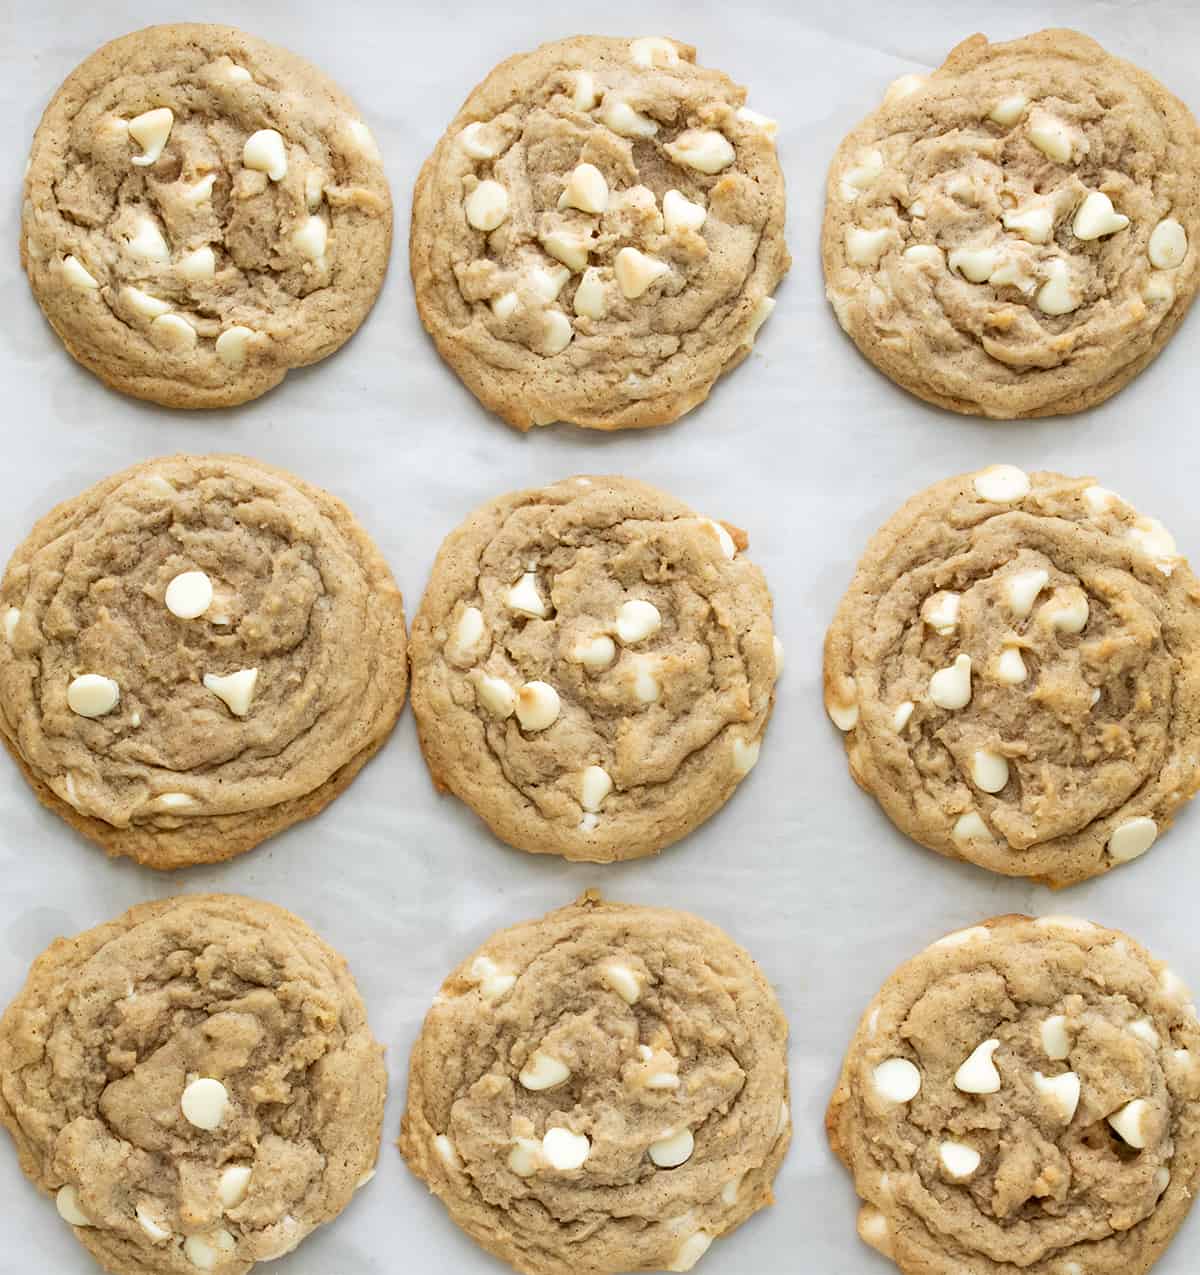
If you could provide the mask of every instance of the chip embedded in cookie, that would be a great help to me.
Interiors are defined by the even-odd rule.
[[[774,305],[772,294],[791,263],[784,242],[785,192],[774,143],[776,122],[744,106],[747,93],[721,72],[697,66],[692,47],[664,38],[618,39],[581,35],[506,60],[472,93],[423,168],[414,194],[411,264],[419,313],[442,355],[482,403],[518,429],[564,421],[602,430],[649,426],[672,422],[705,399],[718,377],[744,360]]]
[[[603,863],[651,854],[680,839],[721,807],[756,763],[772,705],[780,651],[773,634],[771,598],[761,572],[741,554],[746,538],[643,483],[598,475],[502,496],[478,510],[443,543],[412,630],[413,707],[425,756],[436,784],[460,796],[503,840],[523,850]]]
[[[408,681],[403,603],[385,561],[350,513],[336,498],[280,470],[235,456],[177,456],[144,463],[104,481],[49,513],[16,551],[0,583],[0,735],[41,801],[109,852],[164,869],[229,858],[321,809],[342,792],[389,734],[402,708]]]
[[[638,1270],[689,1271],[713,1244],[772,1201],[771,1185],[790,1141],[785,1020],[771,988],[749,955],[713,924],[680,911],[607,903],[591,892],[570,906],[496,934],[445,981],[414,1047],[400,1148],[410,1167],[472,1238],[523,1275],[605,1275]]]
[[[1190,111],[1150,75],[1072,30],[1050,30],[1000,45],[978,34],[960,44],[931,76],[906,75],[889,89],[881,106],[845,139],[834,158],[828,179],[823,251],[827,293],[842,326],[866,356],[893,380],[921,398],[954,411],[1006,418],[1063,414],[1096,405],[1123,387],[1161,351],[1194,300],[1200,270],[1200,131]]]
[[[894,972],[873,1001],[851,1044],[825,1120],[832,1148],[851,1171],[861,1205],[859,1236],[909,1275],[997,1275],[1021,1269],[1039,1275],[1143,1275],[1159,1257],[1184,1219],[1200,1182],[1200,1026],[1183,981],[1126,935],[1071,917],[1002,916],[947,936]]]
[[[230,895],[190,895],[139,905],[112,922],[51,945],[34,963],[25,987],[0,1020],[0,1120],[12,1136],[26,1177],[56,1200],[59,1214],[98,1262],[115,1275],[245,1275],[254,1265],[293,1251],[313,1229],[335,1218],[372,1175],[378,1153],[387,1083],[382,1048],[372,1036],[358,990],[343,960],[297,917],[270,904]]]
[[[1028,876],[1059,887],[1097,875],[1144,854],[1200,785],[1200,587],[1166,528],[1094,481],[1000,465],[938,483],[909,501],[872,539],[825,638],[826,711],[843,733],[852,774],[902,830],[927,847],[1007,875]]]
[[[74,358],[115,389],[172,407],[226,407],[257,397],[279,383],[290,369],[322,360],[346,342],[365,319],[382,285],[391,246],[391,197],[375,141],[350,98],[317,69],[296,55],[229,27],[198,24],[154,26],[117,39],[95,52],[68,77],[49,104],[35,137],[25,182],[20,254],[32,288],[47,318]]]

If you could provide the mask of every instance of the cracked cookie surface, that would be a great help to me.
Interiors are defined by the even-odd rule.
[[[905,76],[890,88],[882,106],[844,140],[830,168],[822,249],[828,296],[843,328],[879,370],[919,397],[954,411],[1006,418],[1068,413],[1092,406],[1119,390],[1156,356],[1181,322],[1200,282],[1200,134],[1191,112],[1150,75],[1073,31],[1052,30],[1000,45],[972,35],[930,76]]]
[[[318,811],[342,791],[387,737],[403,705],[407,682],[403,601],[379,552],[339,500],[282,471],[236,456],[178,457],[150,461],[109,478],[46,515],[14,555],[0,584],[0,735],[42,802],[107,850],[162,869],[228,858]]]
[[[362,1001],[344,961],[298,918],[278,907],[237,896],[198,895],[139,905],[110,923],[53,944],[34,963],[25,987],[0,1020],[0,1119],[13,1137],[24,1173],[42,1190],[55,1196],[59,1213],[102,1266],[115,1275],[244,1275],[256,1264],[289,1253],[316,1227],[334,1218],[371,1175],[378,1152],[386,1088],[382,1048],[371,1035]]]
[[[1020,1269],[1032,1275],[1143,1275],[1161,1254],[1189,1210],[1200,1176],[1200,1029],[1183,980],[1127,936],[1072,917],[996,917],[940,940],[895,972],[874,999],[853,1039],[826,1119],[831,1145],[852,1173],[860,1199],[859,1235],[910,1275],[998,1275]]]
[[[472,1238],[525,1275],[599,1275],[636,1270],[689,1270],[718,1239],[772,1201],[771,1184],[790,1142],[786,1056],[787,1027],[774,993],[748,954],[712,924],[687,913],[604,902],[591,893],[567,908],[498,933],[446,979],[414,1047],[400,1146],[406,1160]]]
[[[769,593],[761,571],[738,552],[747,541],[660,491],[628,479],[596,476],[505,495],[480,508],[445,541],[436,560],[412,633],[413,710],[433,780],[465,801],[504,840],[525,851],[600,862],[649,855],[681,838],[722,806],[755,763],[772,706],[778,660]]]
[[[1200,785],[1200,587],[1167,529],[1093,481],[999,465],[938,483],[909,501],[871,540],[825,640],[826,711],[844,733],[851,773],[905,833],[940,853],[1005,873],[1067,886],[1144,854]]]
[[[33,143],[25,184],[20,258],[47,319],[76,359],[115,389],[169,406],[195,408],[230,406],[256,397],[279,383],[291,368],[313,363],[336,351],[362,323],[382,286],[391,245],[391,198],[375,142],[351,100],[318,70],[297,56],[227,26],[180,24],[146,28],[102,46],[67,78],[46,110]]]
[[[474,90],[421,171],[414,198],[410,261],[420,315],[442,355],[484,405],[521,430],[562,420],[602,430],[672,422],[706,398],[717,378],[743,360],[774,304],[771,296],[790,264],[783,237],[786,195],[774,145],[775,122],[745,108],[745,91],[719,72],[694,65],[695,49],[672,40],[574,37],[508,59]]]

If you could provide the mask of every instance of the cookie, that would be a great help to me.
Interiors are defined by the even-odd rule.
[[[826,711],[844,734],[851,774],[902,831],[936,852],[1060,887],[1103,873],[1146,852],[1200,785],[1200,587],[1166,528],[1093,481],[996,465],[933,485],[903,506],[871,540],[825,640]]]
[[[772,706],[778,659],[770,596],[761,571],[739,552],[747,543],[744,533],[697,515],[683,503],[642,483],[616,477],[591,477],[505,495],[479,508],[443,543],[412,631],[413,707],[424,753],[435,783],[465,801],[499,837],[521,850],[601,863],[651,854],[680,839],[722,806],[755,764]]]
[[[773,1200],[771,1185],[790,1141],[786,1055],[787,1026],[773,991],[749,955],[712,924],[682,912],[604,902],[592,892],[570,906],[496,934],[445,980],[413,1051],[400,1148],[412,1171],[441,1199],[455,1222],[483,1247],[524,1275],[597,1275],[638,1270],[689,1271],[712,1245]]]
[[[402,599],[379,552],[339,500],[282,471],[235,456],[178,456],[147,462],[103,481],[44,517],[14,555],[0,583],[0,735],[41,801],[110,853],[164,869],[229,858],[322,809],[342,791],[388,736],[402,707],[406,689],[406,639]]]
[[[893,83],[880,107],[843,141],[830,168],[822,246],[827,292],[839,321],[864,355],[897,384],[929,402],[957,412],[1005,418],[1068,414],[1100,403],[1125,385],[1160,352],[1191,306],[1200,276],[1200,131],[1190,111],[1151,76],[1074,31],[1050,30],[995,46],[979,34],[966,39],[931,76],[908,75]]]
[[[942,938],[892,974],[872,1003],[850,1046],[827,1116],[829,1142],[852,1173],[861,1205],[859,1235],[910,1275],[1143,1275],[1160,1255],[1187,1214],[1200,1178],[1200,1026],[1183,980],[1127,936],[1071,917],[1003,916]]]
[[[34,963],[27,984],[0,1020],[0,1119],[13,1138],[24,1174],[40,1189],[55,1197],[59,1214],[98,1262],[115,1275],[240,1275],[295,1248],[313,1229],[335,1218],[372,1175],[380,1140],[386,1085],[382,1047],[372,1038],[361,999],[344,961],[297,917],[273,905],[229,895],[192,895],[139,905],[110,923],[52,944]]]
[[[504,61],[473,91],[420,172],[413,203],[411,264],[419,313],[441,354],[482,404],[522,431],[561,420],[598,429],[642,427],[672,422],[704,400],[719,376],[744,360],[775,303],[771,296],[791,263],[784,242],[785,192],[774,141],[776,122],[744,107],[746,92],[720,72],[697,66],[693,47],[667,39],[581,36],[548,44]]]
[[[375,142],[351,100],[321,72],[295,55],[227,26],[175,24],[146,28],[105,45],[74,70],[51,100],[35,136],[24,186],[21,257],[35,297],[71,355],[111,387],[170,407],[222,408],[257,397],[282,381],[289,369],[325,359],[349,339],[368,314],[382,285],[389,258],[392,218],[390,194]]]

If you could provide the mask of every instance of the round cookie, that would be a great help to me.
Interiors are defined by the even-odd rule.
[[[101,1265],[115,1275],[240,1275],[295,1248],[313,1229],[335,1218],[372,1175],[380,1140],[386,1085],[383,1051],[370,1032],[362,1002],[345,962],[297,917],[272,905],[233,895],[192,895],[139,905],[112,922],[53,944],[34,962],[27,984],[0,1020],[0,1119],[14,1140],[23,1171],[38,1188],[56,1197],[58,1212]]]
[[[592,476],[499,497],[474,512],[442,545],[412,631],[413,707],[425,756],[436,784],[463,799],[505,842],[524,850],[601,863],[651,854],[680,839],[722,806],[756,762],[773,701],[778,659],[770,596],[761,571],[737,551],[748,543],[743,533],[698,516],[684,504],[644,484],[621,478]]]
[[[1127,936],[1072,917],[997,917],[938,941],[893,974],[872,1003],[851,1044],[825,1122],[832,1147],[851,1171],[862,1205],[857,1226],[861,1237],[911,1275],[1141,1275],[1155,1263],[1186,1215],[1200,1179],[1200,1027],[1182,980]]]
[[[164,869],[229,858],[320,810],[344,789],[388,736],[404,703],[408,675],[402,598],[378,550],[339,500],[282,471],[235,456],[176,457],[149,461],[105,480],[45,516],[16,551],[0,583],[0,735],[42,802],[110,853]]]
[[[716,927],[688,913],[604,902],[591,892],[573,905],[498,933],[448,977],[429,1012],[413,1052],[400,1148],[411,1169],[447,1207],[453,1220],[483,1247],[524,1275],[597,1275],[638,1270],[689,1271],[715,1241],[773,1201],[771,1185],[790,1141],[785,1020],[770,986],[748,954]]]
[[[114,389],[172,407],[225,407],[255,398],[279,383],[291,368],[316,362],[337,350],[363,322],[381,288],[390,252],[392,217],[390,194],[376,145],[351,100],[321,72],[299,57],[232,28],[197,23],[150,27],[110,42],[68,76],[48,107],[35,136],[24,186],[21,257],[36,299],[72,356]]]
[[[561,420],[600,430],[670,423],[706,399],[716,379],[744,359],[775,303],[771,295],[791,264],[784,241],[785,191],[774,143],[776,123],[744,106],[746,92],[720,72],[697,66],[692,47],[664,38],[619,39],[581,36],[548,44],[504,61],[473,91],[421,171],[414,196],[410,260],[419,312],[440,353],[483,404],[520,430]]]
[[[906,390],[952,411],[1005,418],[1062,414],[1093,406],[1119,390],[1159,353],[1190,307],[1200,276],[1200,131],[1190,111],[1151,76],[1074,31],[1050,30],[995,46],[980,34],[964,40],[930,76],[906,75],[890,87],[882,105],[843,141],[830,168],[822,247],[827,293],[842,326],[873,364]]]
[[[935,484],[902,507],[871,540],[825,640],[826,710],[843,733],[852,774],[902,830],[927,847],[995,871],[1063,886],[1100,874],[1145,852],[1200,784],[1200,588],[1166,528],[1092,481],[998,465]]]

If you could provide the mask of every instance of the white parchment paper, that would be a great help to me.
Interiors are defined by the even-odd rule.
[[[167,875],[112,861],[39,807],[7,758],[0,757],[0,1004],[17,993],[30,962],[52,939],[96,924],[147,898],[211,889],[257,895],[297,911],[349,959],[388,1057],[391,1088],[378,1176],[340,1218],[274,1267],[279,1275],[499,1275],[501,1267],[462,1237],[395,1152],[410,1045],[443,975],[496,928],[564,904],[592,884],[623,900],[683,907],[711,918],[748,946],[776,986],[791,1022],[795,1141],[776,1185],[779,1204],[715,1246],[702,1265],[712,1275],[881,1275],[891,1267],[856,1240],[853,1189],[823,1140],[822,1115],[846,1043],[864,1005],[893,967],[940,934],[1004,910],[1068,911],[1127,929],[1200,984],[1200,809],[1185,816],[1142,861],[1059,896],[941,859],[904,839],[854,786],[819,695],[822,634],[868,536],[908,496],[939,477],[999,461],[1096,476],[1172,527],[1182,548],[1197,553],[1196,317],[1149,370],[1109,404],[1079,417],[1005,425],[950,416],[910,398],[873,371],[840,332],[824,300],[817,248],[826,165],[841,136],[874,106],[891,78],[938,64],[952,45],[975,30],[1006,39],[1050,25],[1073,25],[1152,71],[1195,108],[1200,107],[1200,9],[1188,0],[1052,0],[790,3],[471,0],[410,6],[385,0],[158,3],[0,0],[0,560],[50,506],[127,464],[174,451],[236,450],[290,469],[343,497],[382,546],[414,612],[440,539],[479,503],[500,492],[586,471],[636,475],[744,528],[772,586],[788,663],[759,765],[728,806],[692,837],[655,860],[601,868],[527,856],[496,843],[466,808],[432,790],[407,710],[390,744],[326,814],[225,865]],[[752,358],[677,426],[608,437],[560,426],[522,437],[483,412],[436,355],[416,320],[405,256],[410,191],[420,164],[471,87],[509,53],[580,31],[677,36],[751,89],[751,105],[780,120],[779,149],[789,183],[789,243],[796,261]],[[104,40],[153,22],[226,21],[308,56],[351,92],[382,146],[395,196],[398,226],[392,272],[373,316],[345,350],[254,403],[227,413],[177,413],[115,395],[72,362],[41,317],[17,265],[19,183],[30,139],[46,102],[68,72]],[[0,1275],[83,1275],[96,1269],[0,1139]],[[1192,1217],[1157,1270],[1184,1275],[1200,1265],[1200,1217]]]

